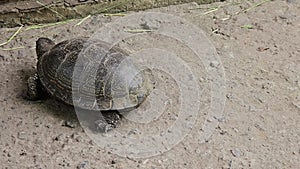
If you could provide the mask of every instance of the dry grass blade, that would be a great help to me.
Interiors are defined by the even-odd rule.
[[[242,26],[240,27],[242,28],[249,29],[253,29],[255,28],[251,25],[244,25]]]
[[[131,33],[137,33],[150,32],[154,31],[155,30],[147,29],[126,29],[123,31]]]
[[[0,44],[0,46],[6,45],[7,44],[14,39],[15,35],[16,37],[17,35],[21,30],[23,27],[23,25],[21,25],[17,31],[5,42]]]
[[[78,26],[84,22],[86,20],[92,16],[90,15],[87,16],[81,20],[81,21],[76,24],[76,26]]]
[[[115,5],[104,8],[101,9],[92,14],[92,15],[95,14],[103,13],[115,8],[125,4],[128,4],[128,1],[124,1],[126,2],[119,3]]]
[[[253,9],[259,6],[260,6],[265,3],[270,1],[272,0],[265,0],[261,2],[256,4],[253,6],[247,9],[243,10],[243,12],[248,12],[248,11]]]
[[[48,7],[44,4],[37,0],[36,3],[37,3],[48,9],[58,15],[62,18],[65,18],[65,16],[64,16],[58,12]]]
[[[7,51],[16,50],[20,49],[24,49],[26,47],[22,46],[18,46],[20,47],[7,48],[1,48],[0,50]]]
[[[54,26],[62,24],[65,24],[69,22],[74,20],[75,19],[71,19],[63,21],[53,23],[45,24],[41,24],[29,26],[29,27],[25,29],[25,31],[33,29],[38,29],[46,27]]]
[[[219,10],[220,6],[216,7],[210,8],[212,9],[208,11],[203,13],[202,15],[206,15],[216,11]]]
[[[110,14],[104,14],[104,16],[125,16],[127,14],[125,13],[114,13]]]

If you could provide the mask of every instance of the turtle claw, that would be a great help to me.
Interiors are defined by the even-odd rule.
[[[27,81],[27,91],[25,92],[23,92],[22,97],[27,100],[34,101],[39,101],[48,98],[49,95],[48,95],[46,91],[43,87],[39,78],[38,74],[36,72],[35,74],[29,77]]]
[[[119,123],[121,118],[119,114],[115,112],[110,112],[112,111],[108,112],[102,113],[100,119],[94,122],[96,126],[97,131],[106,133],[112,130],[117,127]]]
[[[96,120],[98,121],[95,121],[96,128],[98,132],[104,133],[108,133],[110,131],[114,128],[115,128],[113,125],[109,124],[108,123],[101,120]]]
[[[24,97],[25,99],[30,100],[38,100],[39,98],[38,85],[38,81],[39,79],[37,74],[34,74],[34,75],[28,78],[27,83],[27,92],[25,96]]]

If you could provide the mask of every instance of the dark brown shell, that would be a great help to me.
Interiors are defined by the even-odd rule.
[[[112,82],[112,73],[117,70],[118,65],[127,57],[127,53],[120,49],[115,47],[111,48],[109,44],[98,40],[97,41],[87,42],[87,38],[78,38],[76,39],[67,40],[57,44],[39,58],[37,66],[37,71],[42,84],[50,95],[70,105],[74,105],[81,108],[93,110],[105,110],[124,109],[137,106],[146,98],[149,93],[152,84],[150,78],[151,72],[143,73],[133,72],[138,74],[129,85],[129,90],[130,96],[126,93],[121,93],[125,90],[119,90],[122,92],[113,92],[123,87],[125,82],[123,76],[114,76],[114,79],[118,79]],[[96,80],[94,80],[88,76],[84,77],[77,77],[80,73],[85,71],[87,76],[90,73],[96,72],[95,75]],[[92,45],[95,50],[95,53],[91,52],[93,50],[87,50],[89,45]],[[138,71],[135,66],[133,71]],[[73,71],[76,65],[75,72]],[[89,53],[83,53],[87,51]],[[81,57],[78,58],[79,54]]]

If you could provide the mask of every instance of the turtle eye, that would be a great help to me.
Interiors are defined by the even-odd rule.
[[[143,102],[146,98],[146,94],[142,92],[139,92],[136,97],[137,101],[139,104]]]
[[[141,92],[137,95],[138,100],[139,99],[144,98],[145,97],[145,93]]]

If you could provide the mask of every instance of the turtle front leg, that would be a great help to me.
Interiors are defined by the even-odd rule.
[[[38,74],[34,74],[34,75],[28,78],[27,83],[27,94],[25,96],[26,99],[34,101],[37,100],[41,99],[42,89],[41,91],[42,87],[41,84],[39,80]]]
[[[106,133],[117,127],[120,121],[121,117],[117,112],[110,111],[108,112],[102,112],[100,115],[100,119],[96,121],[95,122],[96,127],[97,131],[103,132]]]

